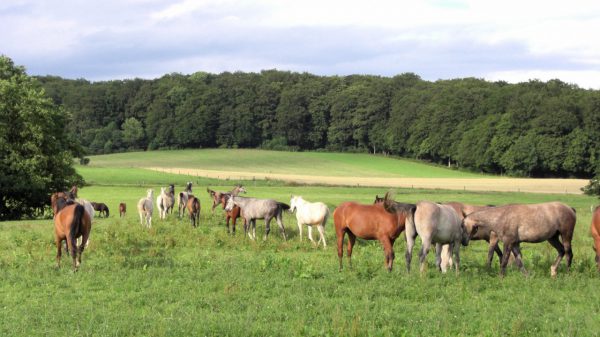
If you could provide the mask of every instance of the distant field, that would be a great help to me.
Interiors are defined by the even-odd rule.
[[[138,152],[91,156],[90,167],[142,167],[187,168],[223,171],[246,171],[250,172],[352,177],[358,176],[365,177],[376,177],[471,178],[494,177],[455,170],[408,160],[365,154],[308,152],[287,152],[246,149],[203,149],[201,150],[182,150]]]

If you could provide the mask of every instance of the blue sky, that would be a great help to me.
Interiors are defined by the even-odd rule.
[[[265,69],[279,69],[327,75],[369,74],[389,76],[405,72],[413,72],[428,80],[470,77],[517,82],[533,79],[549,80],[555,78],[587,88],[600,89],[600,46],[597,35],[600,30],[600,1],[512,1],[458,0],[402,1],[306,0],[302,1],[268,0],[253,1],[211,0],[196,1],[188,0],[109,0],[99,1],[69,0],[1,0],[0,6],[0,53],[7,55],[34,75],[52,74],[70,78],[97,80],[132,78],[154,78],[173,71],[187,74],[199,71],[259,71]]]

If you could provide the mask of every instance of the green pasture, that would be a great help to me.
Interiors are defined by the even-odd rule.
[[[450,169],[440,166],[426,164],[421,162],[367,154],[310,152],[289,152],[248,149],[202,149],[200,150],[182,150],[138,152],[122,153],[90,157],[90,167],[147,167],[188,168],[227,171],[248,171],[260,173],[279,173],[309,175],[382,177],[412,177],[449,178],[494,177],[487,175],[483,175]]]
[[[429,267],[425,275],[418,274],[417,246],[414,253],[412,274],[407,274],[404,260],[405,244],[402,238],[395,243],[396,258],[394,269],[390,274],[383,268],[383,251],[377,242],[359,240],[353,254],[354,269],[339,270],[332,219],[326,226],[328,248],[315,248],[305,239],[300,243],[294,215],[283,216],[289,240],[284,242],[274,221],[268,241],[261,241],[265,223],[257,220],[257,234],[261,239],[255,242],[244,236],[241,220],[236,235],[227,235],[221,209],[211,213],[206,186],[219,190],[228,190],[237,182],[178,176],[132,168],[99,168],[93,166],[77,168],[92,185],[80,189],[80,197],[107,203],[112,213],[108,219],[95,218],[89,247],[84,253],[82,266],[77,273],[70,272],[70,258],[63,257],[63,268],[55,269],[55,251],[52,220],[0,222],[0,336],[365,336],[600,336],[600,276],[596,270],[589,231],[590,208],[598,199],[585,196],[513,193],[480,193],[460,191],[398,189],[395,196],[398,201],[415,202],[419,200],[447,201],[454,200],[477,204],[531,203],[558,200],[577,208],[578,220],[573,244],[574,262],[569,274],[562,264],[557,279],[550,278],[550,265],[555,257],[555,250],[547,243],[523,245],[524,262],[531,275],[525,277],[512,266],[505,278],[499,278],[497,257],[490,271],[485,266],[486,242],[474,242],[461,250],[461,274],[440,274],[435,270],[433,252],[428,257]],[[149,187],[156,191],[171,182],[179,192],[187,180],[194,180],[194,193],[202,199],[200,227],[193,229],[187,218],[179,219],[173,214],[161,222],[155,209],[152,229],[141,228],[135,205]],[[268,197],[289,203],[290,194],[301,195],[312,201],[324,201],[333,210],[339,202],[350,200],[371,203],[376,195],[387,191],[380,188],[334,187],[286,185],[275,181],[247,181],[248,196]],[[124,219],[118,218],[118,202],[127,202],[128,212]]]

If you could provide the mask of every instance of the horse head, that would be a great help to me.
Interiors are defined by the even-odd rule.
[[[290,198],[290,210],[288,210],[292,213],[296,210],[297,206],[297,201],[299,197],[291,195]]]
[[[153,189],[148,189],[147,192],[147,198],[153,199]]]
[[[235,196],[230,196],[232,197],[229,197],[226,203],[225,210],[226,211],[231,211],[235,205],[235,204],[234,200]]]
[[[185,190],[186,191],[190,193],[192,192],[192,182],[187,182]]]
[[[234,189],[231,191],[232,195],[236,195],[240,193],[247,193],[246,189],[241,184],[237,184]]]
[[[376,196],[373,204],[383,204],[385,200],[384,198],[380,197],[377,195]]]

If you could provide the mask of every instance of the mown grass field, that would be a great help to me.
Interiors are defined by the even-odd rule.
[[[90,156],[90,167],[133,167],[196,168],[209,170],[230,171],[247,171],[265,173],[278,173],[312,175],[343,176],[407,177],[446,178],[471,178],[494,177],[455,170],[451,170],[444,167],[426,164],[416,161],[364,154],[311,152],[293,152],[271,151],[248,149],[203,149],[195,150],[153,151],[124,153],[96,156]]]
[[[550,279],[549,269],[556,252],[546,243],[523,246],[524,262],[531,275],[525,277],[512,267],[504,279],[498,278],[498,261],[490,271],[485,268],[486,243],[475,241],[461,251],[461,274],[440,274],[433,268],[434,258],[430,253],[428,272],[421,276],[417,271],[417,259],[413,259],[413,273],[407,274],[404,261],[405,242],[399,239],[395,246],[396,262],[392,274],[384,271],[382,250],[377,242],[359,241],[353,253],[354,268],[339,272],[332,220],[326,226],[328,249],[314,248],[308,241],[299,242],[294,217],[287,213],[284,218],[289,241],[283,241],[274,222],[269,240],[254,242],[244,237],[240,226],[235,236],[227,235],[221,211],[210,214],[206,185],[222,190],[229,189],[235,182],[171,175],[132,168],[105,171],[90,167],[78,169],[94,185],[80,189],[80,197],[105,202],[112,209],[109,219],[95,219],[89,248],[85,251],[80,272],[71,273],[68,258],[63,257],[63,268],[56,270],[54,262],[55,251],[51,220],[0,222],[0,336],[63,336],[175,336],[198,335],[238,336],[507,336],[594,336],[600,334],[600,276],[596,270],[589,231],[590,207],[598,201],[587,196],[513,193],[481,193],[458,191],[397,189],[396,200],[411,202],[420,200],[447,201],[454,200],[477,204],[528,203],[558,200],[577,208],[578,219],[573,246],[575,258],[572,269],[568,274],[562,264],[557,279]],[[188,179],[194,179],[194,192],[202,199],[201,227],[192,229],[187,219],[178,219],[172,215],[162,222],[155,211],[152,230],[142,229],[135,211],[135,202],[145,195],[146,188],[176,183],[178,192]],[[351,200],[371,203],[375,194],[383,194],[385,189],[286,185],[272,181],[245,182],[250,196],[267,197],[289,202],[290,194],[299,194],[310,200],[324,201],[332,209],[342,201]],[[126,218],[118,219],[116,205],[125,200],[129,210]],[[258,220],[256,234],[262,237],[264,225]]]

